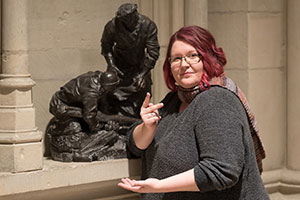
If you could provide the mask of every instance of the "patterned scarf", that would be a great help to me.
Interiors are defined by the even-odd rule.
[[[260,174],[261,174],[263,170],[262,161],[266,156],[264,148],[261,140],[259,136],[259,132],[255,118],[253,113],[251,112],[250,107],[243,92],[240,89],[230,78],[223,76],[219,77],[217,77],[213,78],[210,82],[211,85],[217,85],[227,89],[234,93],[240,100],[243,105],[245,110],[247,114],[250,130],[254,145],[256,155],[256,159]],[[190,103],[196,95],[200,93],[201,92],[199,86],[195,86],[197,87],[187,89],[180,87],[178,87],[178,95],[179,99],[183,102]]]

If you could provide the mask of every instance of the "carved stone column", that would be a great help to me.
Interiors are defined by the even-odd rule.
[[[35,125],[35,109],[32,102],[32,88],[35,84],[28,72],[28,60],[27,9],[28,0],[2,0],[2,68],[0,76],[0,161],[0,172],[19,172],[35,170],[42,168],[43,149],[41,140],[42,136]]]
[[[165,95],[168,91],[165,85],[162,68],[166,52],[166,48],[169,40],[169,38],[172,33],[170,29],[172,25],[171,22],[171,18],[170,7],[173,0],[149,0],[145,1],[143,0],[139,0],[139,9],[141,13],[147,16],[153,20],[156,24],[158,28],[158,37],[160,48],[160,56],[156,63],[155,67],[152,71],[152,77],[153,83],[152,92],[153,96],[152,101],[155,102],[159,102]],[[175,0],[173,1],[179,1]]]
[[[207,29],[208,26],[208,4],[207,0],[185,0],[185,24],[186,26],[191,25],[197,25]]]
[[[182,27],[184,26],[185,18],[185,12],[184,14],[185,8],[185,1],[183,0],[172,0],[170,8],[172,14],[171,25],[172,25],[171,34],[172,34],[177,31]]]
[[[299,122],[300,118],[300,87],[299,80],[300,70],[299,66],[300,60],[299,54],[300,44],[300,29],[298,24],[300,19],[300,15],[299,11],[300,7],[300,1],[294,0],[288,0],[288,16],[287,14],[288,21],[288,41],[287,39],[288,47],[288,55],[287,62],[288,60],[287,75],[287,110],[287,117],[288,121],[287,126],[287,167],[288,169],[300,171],[300,161],[299,156],[300,148],[299,144],[300,138],[300,126]]]
[[[189,25],[197,25],[202,27],[207,28],[208,19],[208,4],[207,0],[153,0],[145,1],[139,0],[139,6],[142,13],[153,19],[158,27],[158,35],[160,47],[160,56],[158,60],[155,68],[152,72],[152,78],[154,83],[153,88],[153,102],[159,102],[165,95],[169,91],[165,85],[162,68],[166,53],[168,43],[171,35],[182,27]]]

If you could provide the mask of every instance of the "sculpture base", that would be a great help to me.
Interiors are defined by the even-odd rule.
[[[54,117],[49,123],[47,127],[46,132],[50,139],[50,154],[53,160],[64,162],[83,162],[102,161],[106,160],[113,159],[127,158],[126,143],[126,138],[124,135],[120,135],[115,129],[101,130],[91,133],[83,128],[82,129],[83,125],[76,119],[69,119],[65,121],[58,120]]]

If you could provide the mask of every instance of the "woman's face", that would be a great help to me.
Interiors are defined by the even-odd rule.
[[[203,65],[202,61],[195,48],[192,46],[184,42],[176,40],[173,44],[172,49],[171,47],[170,65],[172,74],[175,80],[181,87],[186,88],[191,88],[197,85],[199,85],[203,72]],[[193,60],[192,62],[188,62],[189,60]],[[195,59],[195,56],[199,56],[197,57]],[[188,57],[190,58],[192,59],[188,59]]]

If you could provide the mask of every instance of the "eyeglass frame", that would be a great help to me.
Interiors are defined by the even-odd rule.
[[[180,65],[182,63],[183,59],[189,64],[195,64],[199,63],[203,58],[202,54],[198,53],[191,53],[191,54],[183,56],[178,56],[174,57],[181,60],[179,61],[181,62],[175,63],[175,66]],[[189,55],[190,57],[194,55],[196,55],[199,59],[198,61],[194,63],[193,62],[191,63],[189,60],[188,62],[189,57],[188,59]],[[173,63],[175,62],[173,61],[171,59],[171,55],[168,60],[171,66],[172,64]]]

